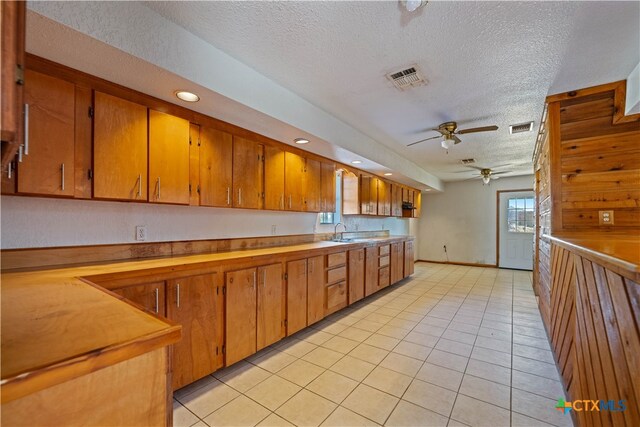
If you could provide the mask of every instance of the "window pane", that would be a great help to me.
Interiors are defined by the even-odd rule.
[[[512,221],[516,219],[516,210],[509,209],[507,212],[507,221]]]
[[[515,232],[516,230],[516,222],[514,221],[509,221],[508,224],[508,231],[511,232]]]
[[[516,207],[519,209],[524,209],[525,207],[525,203],[524,199],[516,199]]]
[[[527,198],[526,201],[526,208],[529,209],[533,209],[534,207],[534,198]]]
[[[509,199],[508,202],[508,208],[515,208],[516,206],[516,199]]]

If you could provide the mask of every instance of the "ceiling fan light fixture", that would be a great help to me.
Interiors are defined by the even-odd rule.
[[[491,177],[488,175],[484,175],[483,177],[482,175],[482,180],[485,185],[490,183]]]
[[[447,150],[455,144],[455,142],[453,139],[446,136],[445,136],[441,142],[442,149],[443,148]]]

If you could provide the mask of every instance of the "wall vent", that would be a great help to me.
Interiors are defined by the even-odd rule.
[[[471,158],[467,159],[464,159],[460,160],[461,164],[465,165],[472,164],[476,162],[475,159]]]
[[[513,125],[510,125],[509,128],[510,134],[514,134],[528,132],[532,131],[534,122],[532,120],[531,122]]]
[[[410,87],[424,85],[427,83],[427,80],[422,77],[416,65],[413,66],[390,73],[389,72],[386,76],[393,84],[397,89],[402,90],[406,89]]]

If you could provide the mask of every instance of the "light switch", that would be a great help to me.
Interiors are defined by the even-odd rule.
[[[599,211],[599,225],[614,225],[614,211],[612,210],[608,210],[604,211]]]

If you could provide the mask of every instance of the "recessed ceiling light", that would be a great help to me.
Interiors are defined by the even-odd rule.
[[[297,144],[306,144],[310,142],[308,139],[302,138],[297,138],[293,141]]]
[[[196,102],[200,100],[199,96],[191,92],[185,91],[175,91],[175,96],[180,99],[187,102]]]
[[[360,164],[363,162],[360,160],[354,160],[350,163],[355,164]]]
[[[392,176],[393,174],[389,172],[388,173],[384,173],[384,176]]]
[[[431,191],[431,189],[427,188],[423,191],[428,191],[426,192]]]

